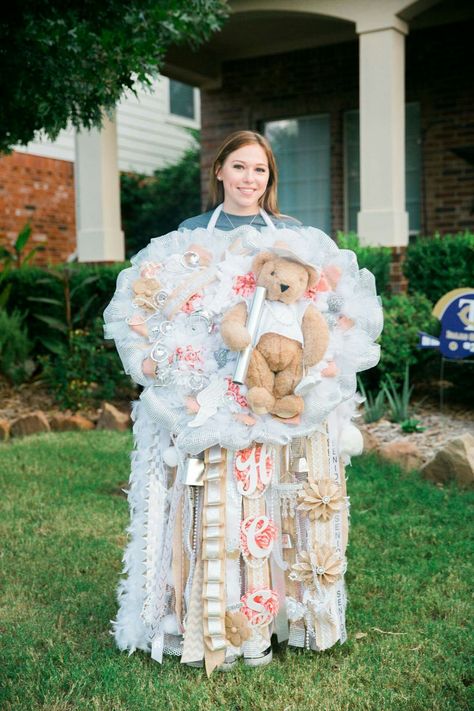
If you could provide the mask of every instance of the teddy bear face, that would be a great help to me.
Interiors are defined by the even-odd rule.
[[[257,276],[257,285],[266,287],[267,291],[267,299],[273,301],[279,301],[283,303],[289,304],[297,302],[304,294],[308,287],[310,276],[307,268],[302,264],[283,258],[274,258],[265,262]]]

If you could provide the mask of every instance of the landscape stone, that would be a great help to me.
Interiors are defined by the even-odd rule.
[[[103,406],[97,423],[97,429],[101,430],[105,429],[109,430],[124,431],[129,429],[131,421],[129,413],[123,413],[111,404],[106,402]]]
[[[452,480],[456,481],[460,486],[467,487],[474,487],[474,436],[467,432],[460,436],[448,441],[422,469],[421,471],[424,478],[437,483],[446,483]]]
[[[55,414],[50,421],[50,426],[53,431],[82,431],[94,429],[94,424],[90,420],[83,416],[78,414],[71,415],[63,414]]]
[[[47,418],[43,411],[38,410],[19,417],[11,423],[10,433],[12,437],[23,436],[47,432],[50,432],[50,426]]]
[[[8,440],[10,433],[10,424],[8,420],[4,419],[0,419],[0,441],[4,441]]]
[[[375,436],[368,430],[364,428],[361,428],[363,438],[364,448],[364,452],[369,452],[377,450],[379,447],[379,442]]]
[[[399,439],[394,441],[381,445],[378,451],[382,457],[389,461],[399,464],[404,471],[410,471],[419,469],[423,462],[423,458],[417,446],[412,442]]]

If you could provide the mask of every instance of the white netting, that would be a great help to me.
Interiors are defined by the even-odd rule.
[[[231,449],[241,449],[256,441],[271,444],[286,444],[294,437],[310,434],[342,402],[352,398],[356,389],[356,372],[375,366],[379,358],[379,346],[374,342],[382,330],[382,310],[376,293],[373,275],[365,269],[359,270],[354,252],[340,250],[327,234],[313,228],[281,229],[243,227],[227,232],[215,230],[211,236],[206,229],[176,231],[155,239],[132,259],[132,266],[119,274],[116,292],[104,315],[106,337],[114,339],[126,372],[145,389],[141,397],[151,419],[177,436],[176,443],[183,452],[196,453],[216,444]],[[330,342],[324,359],[307,373],[304,390],[305,410],[297,424],[291,424],[268,415],[256,416],[246,405],[244,385],[237,389],[231,383],[237,355],[228,350],[222,340],[219,328],[223,313],[243,299],[250,303],[253,283],[251,265],[256,253],[272,248],[276,241],[284,242],[303,259],[318,266],[322,275],[319,285],[304,297],[323,313],[329,326]]]

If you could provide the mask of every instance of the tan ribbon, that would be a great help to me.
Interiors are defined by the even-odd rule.
[[[246,562],[246,589],[250,591],[259,589],[270,588],[269,561],[268,557],[265,559],[260,559],[258,567],[254,567]],[[244,496],[243,501],[244,519],[250,516],[256,517],[265,516],[266,510],[266,504],[264,495],[257,499],[248,498]],[[270,641],[270,627],[268,624],[259,628],[259,632],[266,640]],[[265,461],[260,460],[260,464],[265,466]]]
[[[204,495],[202,549],[202,559],[204,563],[204,574],[202,594],[203,608],[204,656],[208,677],[216,667],[224,661],[227,644],[225,636],[225,613],[226,609],[225,588],[225,519],[226,485],[225,477],[226,465],[225,452],[218,445],[205,451]]]
[[[335,455],[326,430],[325,434],[317,432],[306,440],[306,456],[308,464],[308,481],[314,483],[322,479],[330,478],[334,479],[331,475],[330,457]],[[337,590],[336,585],[322,587],[329,601],[328,605],[330,613],[329,615],[317,615],[313,619],[317,647],[322,650],[331,647],[336,643],[340,636],[337,621]],[[318,548],[324,544],[335,548],[334,523],[333,518],[328,521],[316,520],[312,521],[308,520],[309,530],[309,546]],[[337,512],[334,516],[338,516]]]

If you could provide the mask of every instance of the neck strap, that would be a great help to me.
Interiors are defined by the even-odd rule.
[[[212,234],[216,226],[219,216],[223,209],[223,203],[222,203],[216,207],[209,221],[207,228],[208,233]],[[267,213],[264,209],[260,207],[259,212],[268,227],[274,228],[274,224]]]

